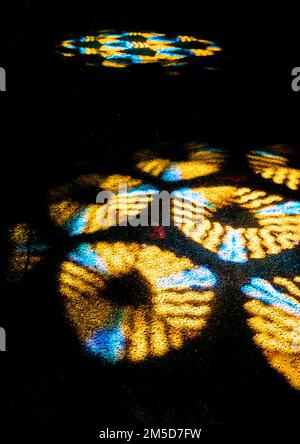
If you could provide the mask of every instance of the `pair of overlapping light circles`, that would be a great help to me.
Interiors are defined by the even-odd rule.
[[[253,277],[247,284],[242,287],[242,292],[250,298],[244,305],[245,309],[249,316],[248,323],[253,333],[256,345],[261,349],[269,364],[284,377],[289,383],[293,387],[300,390],[300,276],[292,277],[287,277],[277,276],[269,280],[259,277]]]
[[[120,175],[102,176],[95,174],[81,176],[68,184],[54,188],[50,193],[49,200],[49,210],[51,218],[57,226],[64,227],[71,236],[86,233],[92,233],[117,225],[122,225],[130,217],[139,215],[149,204],[153,200],[153,196],[159,193],[159,189],[151,184],[151,180],[147,183],[134,177]],[[218,172],[222,167],[226,158],[226,154],[223,150],[203,144],[191,144],[186,147],[186,161],[173,163],[170,159],[159,159],[151,157],[145,152],[139,154],[139,160],[137,164],[137,169],[148,174],[149,178],[158,177],[165,182],[174,182],[202,177]],[[114,198],[105,203],[96,202],[96,194],[102,190],[114,193]],[[94,193],[91,204],[82,203],[80,198],[82,191],[90,188]]]
[[[248,153],[247,157],[250,165],[253,170],[264,178],[273,181],[275,184],[284,185],[292,190],[299,190],[300,186],[300,169],[291,168],[289,165],[289,160],[285,156],[277,154],[272,152],[261,150],[255,150]]]
[[[190,189],[185,188],[177,191],[178,203],[173,208],[175,218],[180,219],[184,210],[189,213],[189,217],[184,218],[182,223],[177,226],[187,236],[207,249],[217,254],[220,259],[231,262],[244,263],[251,259],[263,259],[270,255],[278,254],[285,250],[292,249],[300,242],[300,202],[285,199],[278,195],[269,194],[261,190],[253,190],[247,187],[223,186],[215,186]],[[216,220],[219,211],[228,208],[229,213],[232,205],[239,207],[245,211],[251,221],[247,227],[234,227]],[[203,219],[202,223],[195,223],[195,214],[200,213],[202,208]],[[190,204],[186,202],[183,197],[189,198]]]
[[[198,333],[204,328],[211,310],[217,279],[208,268],[194,265],[189,258],[179,257],[169,251],[164,251],[156,246],[119,242],[113,243],[99,242],[94,244],[82,243],[74,250],[68,254],[67,260],[62,263],[59,278],[60,290],[63,296],[67,315],[86,351],[111,363],[126,360],[137,362],[153,357],[160,357],[172,350],[181,348],[191,335]]]
[[[138,153],[137,169],[150,176],[158,178],[164,182],[177,182],[186,180],[190,180],[210,175],[220,171],[227,157],[226,152],[220,148],[200,143],[192,143],[185,146],[184,155],[187,160],[179,161],[172,161],[171,159],[167,158],[156,157],[154,153],[149,153],[146,151]]]
[[[156,63],[165,66],[180,66],[186,64],[193,59],[214,57],[222,51],[222,48],[212,41],[184,35],[172,36],[151,32],[126,32],[100,31],[93,34],[79,37],[62,41],[57,49],[64,57],[84,57],[86,63],[96,66],[100,65],[110,68],[125,68],[132,65],[147,64],[151,64]]]
[[[217,280],[211,271],[204,267],[195,267],[189,259],[176,257],[173,253],[163,251],[156,247],[118,242],[113,244],[99,242],[95,244],[82,243],[68,255],[68,260],[62,264],[59,280],[60,290],[65,297],[66,311],[71,323],[76,329],[80,340],[88,351],[110,362],[116,362],[122,359],[133,361],[140,361],[152,356],[162,356],[172,349],[182,347],[186,338],[191,334],[199,332],[205,326],[213,296],[212,290]],[[108,213],[108,204],[93,204],[82,207],[79,202],[79,190],[91,188],[95,190],[108,190],[116,193],[117,198],[113,209],[119,212],[120,220],[134,214],[138,214],[152,199],[152,194],[159,191],[148,185],[142,185],[141,181],[125,176],[108,176],[89,175],[80,177],[68,186],[57,188],[51,192],[50,205],[50,213],[55,223],[65,228],[69,235],[75,236],[83,233],[90,234],[112,226],[111,221],[99,228],[99,210]],[[114,281],[121,281],[127,277],[130,283],[126,288],[126,301],[120,304],[114,298],[116,292],[108,290]],[[139,280],[138,275],[146,282],[143,293],[149,293],[147,298],[139,304],[138,290],[134,282]],[[120,185],[126,184],[126,192],[120,191]],[[130,292],[133,298],[130,304]]]

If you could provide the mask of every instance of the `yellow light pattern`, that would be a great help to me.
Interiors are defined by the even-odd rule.
[[[194,337],[200,335],[211,317],[215,296],[216,277],[208,268],[198,266],[188,258],[162,249],[157,246],[119,241],[113,243],[100,241],[96,242],[88,243],[77,239],[77,245],[59,266],[58,287],[64,303],[66,318],[86,351],[111,363],[120,361],[139,362],[164,356],[173,351],[181,349]],[[300,202],[287,199],[278,194],[270,194],[262,190],[230,185],[192,187],[181,182],[221,172],[226,156],[225,151],[195,142],[185,147],[185,159],[179,162],[140,151],[136,166],[138,171],[164,182],[174,182],[171,208],[172,222],[188,237],[224,261],[244,264],[250,259],[261,260],[294,248],[300,243]],[[54,224],[65,229],[68,235],[89,234],[115,226],[129,217],[139,215],[152,201],[154,196],[159,190],[134,177],[116,174],[108,176],[91,174],[80,176],[67,185],[56,187],[49,193],[49,213]],[[273,276],[265,278],[255,277],[240,289],[247,297],[244,307],[254,343],[263,354],[270,367],[275,370],[295,389],[300,390],[300,277]],[[43,260],[48,246],[41,243],[32,227],[24,222],[10,229],[11,252],[7,279],[14,281],[22,279],[26,271],[30,271]],[[300,171],[289,167],[286,157],[265,152],[254,151],[248,154],[249,165],[263,177],[294,190],[299,189]],[[85,203],[88,192],[95,199],[98,191],[113,192],[117,197],[110,203]],[[263,261],[247,268],[247,273],[262,269],[264,276],[272,273],[273,261]],[[144,231],[143,242],[159,243],[160,236],[151,229]],[[285,270],[280,274],[291,273],[293,255],[286,255]],[[171,227],[162,234],[166,248],[173,240],[167,236],[175,231]],[[134,49],[145,49],[146,42],[135,41]],[[179,36],[182,43],[194,42],[193,37]],[[132,33],[129,37],[150,38],[146,34]],[[111,54],[115,49],[107,47],[107,54]],[[188,243],[184,242],[184,251],[188,251]],[[104,42],[115,41],[115,35]],[[284,255],[278,263],[284,264]],[[154,41],[151,46],[162,44]],[[223,178],[219,174],[216,183]],[[124,194],[119,190],[125,186]],[[115,63],[107,60],[102,63]],[[237,282],[234,276],[231,283]]]
[[[207,249],[218,254],[222,245],[227,243],[232,236],[236,236],[241,244],[237,247],[244,252],[245,262],[248,258],[257,259],[262,259],[269,255],[277,254],[284,250],[295,248],[295,244],[300,243],[300,219],[299,214],[290,215],[282,213],[277,215],[267,214],[266,210],[272,206],[283,202],[283,197],[276,195],[270,195],[265,192],[248,188],[239,188],[231,186],[217,186],[196,188],[192,190],[213,204],[213,208],[203,207],[203,220],[201,224],[193,222],[193,213],[198,206],[201,212],[201,203],[190,206],[185,202],[173,206],[173,214],[174,220],[181,220],[183,212],[191,219],[184,219],[183,224],[179,224],[179,229],[187,236]],[[235,228],[213,220],[216,211],[232,204],[236,204],[248,211],[255,219],[258,225],[257,227],[243,227]]]
[[[189,180],[194,178],[208,175],[216,172],[220,169],[218,164],[208,164],[202,163],[198,161],[187,161],[185,162],[178,162],[175,168],[179,170],[179,174],[180,180]],[[167,161],[163,159],[156,159],[153,161],[149,161],[141,162],[137,165],[139,169],[154,176],[158,176],[168,167],[172,165],[172,161]]]
[[[100,230],[104,230],[111,227],[126,221],[128,217],[139,215],[143,209],[147,207],[152,198],[151,193],[145,194],[134,193],[130,194],[117,194],[119,190],[125,186],[129,192],[134,188],[138,187],[142,184],[141,180],[136,179],[129,176],[116,175],[106,176],[92,175],[81,176],[74,182],[74,186],[70,186],[58,187],[50,192],[49,201],[50,199],[49,210],[50,216],[56,225],[68,227],[68,222],[72,225],[81,222],[81,233],[94,233]],[[95,188],[95,201],[97,192],[102,190],[109,191],[116,194],[114,200],[102,204],[98,203],[87,205],[80,204],[74,193],[79,190],[89,187]]]
[[[167,36],[163,34],[143,32],[128,32],[116,33],[102,32],[95,35],[89,35],[73,40],[65,40],[60,43],[59,48],[59,52],[64,56],[83,56],[87,58],[90,63],[107,67],[116,68],[124,68],[134,64],[159,63],[164,66],[176,66],[179,64],[184,64],[191,59],[212,57],[221,52],[222,48],[211,41],[189,36]]]
[[[264,355],[270,365],[283,376],[293,388],[300,390],[300,319],[299,315],[288,312],[282,308],[272,305],[268,305],[261,301],[257,300],[249,300],[244,306],[249,316],[248,323],[254,335],[253,339],[257,346],[262,349]],[[282,292],[284,296],[300,309],[300,277],[298,276],[293,279],[289,279],[281,277],[275,277],[273,280],[274,287]]]
[[[226,158],[226,154],[222,151],[218,149],[214,149],[204,144],[198,144],[187,148],[187,161],[174,162],[169,159],[157,158],[148,158],[149,156],[147,152],[138,154],[138,156],[141,160],[137,164],[137,168],[141,171],[148,174],[153,177],[157,177],[166,182],[172,182],[184,180],[190,180],[199,177],[205,176],[213,173],[217,173],[221,168]]]
[[[266,153],[261,154],[255,151],[251,152],[247,155],[250,166],[258,173],[264,178],[271,180],[276,184],[284,185],[290,189],[295,191],[300,189],[300,170],[298,169],[290,168],[288,165],[288,160],[284,157],[276,155],[276,156]]]
[[[79,203],[75,202],[72,202],[68,200],[63,200],[61,201],[50,204],[49,208],[49,212],[51,217],[55,224],[59,226],[63,226],[67,221],[78,213],[82,208]]]
[[[288,161],[289,160],[284,157],[285,156],[275,155],[271,153],[258,151],[250,151],[247,155],[248,160],[251,166],[255,168],[262,168],[270,166],[282,166],[287,165]]]
[[[101,272],[90,267],[77,264],[74,260],[69,259],[62,264],[59,279],[59,287],[64,299],[67,315],[81,342],[86,345],[95,332],[108,330],[118,318],[119,327],[125,342],[125,347],[117,352],[117,360],[123,359],[138,362],[150,357],[163,356],[171,350],[181,348],[190,333],[200,332],[206,324],[214,296],[213,290],[202,288],[197,291],[189,289],[186,283],[171,283],[170,288],[160,288],[160,280],[185,270],[197,269],[190,260],[162,250],[155,246],[142,246],[134,243],[128,244],[122,242],[112,243],[100,242],[90,247],[100,260],[106,270]],[[115,294],[106,293],[107,289],[113,280],[127,276],[131,273],[138,273],[147,284],[150,291],[149,297],[135,307],[126,300],[125,304],[121,306],[114,300]]]
[[[271,179],[274,183],[278,184],[282,184],[286,185],[290,190],[296,190],[300,189],[300,170],[284,167],[267,167],[260,171],[262,177],[266,179]]]
[[[10,242],[12,249],[9,260],[7,274],[7,279],[10,281],[16,281],[21,280],[24,276],[26,271],[32,271],[35,266],[43,260],[44,256],[43,252],[48,248],[39,242],[36,234],[34,230],[31,230],[29,225],[25,223],[19,223],[12,228],[9,233],[10,238]]]

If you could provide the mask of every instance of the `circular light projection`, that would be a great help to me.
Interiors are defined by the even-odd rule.
[[[226,158],[226,153],[221,149],[203,144],[196,145],[192,145],[186,149],[186,154],[187,160],[175,162],[169,159],[154,157],[146,152],[138,154],[140,160],[137,164],[137,168],[144,173],[148,174],[153,177],[157,177],[164,182],[175,182],[194,179],[216,173],[220,170]]]
[[[269,364],[283,376],[289,383],[293,387],[300,390],[300,275],[293,278],[280,277],[278,276],[273,278],[271,282],[265,279],[258,277],[253,277],[248,284],[244,285],[241,290],[250,299],[244,304],[245,309],[249,316],[248,323],[253,333],[253,338],[255,343],[262,351]]]
[[[231,262],[240,263],[246,262],[250,259],[262,259],[269,255],[277,254],[284,250],[295,248],[300,241],[300,201],[288,201],[277,195],[270,195],[263,191],[231,186],[216,186],[214,187],[203,187],[194,189],[184,188],[177,191],[178,201],[173,209],[175,220],[180,219],[179,229],[187,236],[207,249],[217,254],[220,259]],[[200,222],[195,223],[195,213],[202,215]],[[185,202],[189,197],[190,203]],[[183,212],[187,216],[182,218]]]
[[[63,41],[59,45],[59,52],[66,57],[82,57],[86,63],[96,66],[102,66],[110,68],[125,68],[132,65],[149,64],[156,63],[168,67],[183,65],[194,59],[205,59],[214,57],[222,51],[221,47],[216,44],[212,41],[184,35],[170,36],[164,34],[144,32],[124,32],[102,31],[97,33]]]
[[[265,151],[251,151],[247,156],[250,165],[253,170],[264,178],[272,181],[277,184],[284,185],[292,190],[300,190],[300,170],[298,169],[288,167],[289,160],[283,156],[275,154]]]
[[[171,350],[181,348],[190,335],[200,332],[206,324],[214,297],[213,289],[218,281],[209,268],[196,266],[188,259],[177,256],[171,252],[162,250],[156,246],[151,246],[119,242],[114,243],[100,242],[95,244],[82,243],[68,255],[68,259],[61,266],[59,278],[59,287],[64,299],[67,315],[86,351],[111,363],[117,362],[124,359],[135,362],[142,361],[148,358],[163,356]]]

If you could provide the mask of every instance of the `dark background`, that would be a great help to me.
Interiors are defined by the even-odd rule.
[[[91,165],[98,165],[100,170],[113,172],[127,165],[136,150],[165,142],[179,144],[192,139],[223,144],[239,157],[248,148],[280,143],[292,145],[296,154],[299,148],[299,94],[291,90],[291,69],[299,64],[299,42],[297,16],[294,5],[272,3],[263,7],[262,2],[241,2],[237,4],[190,1],[51,1],[10,2],[3,20],[8,26],[0,56],[0,66],[7,67],[7,93],[0,94],[3,113],[1,129],[3,142],[1,169],[3,204],[3,226],[10,225],[22,217],[42,217],[45,192],[52,184]],[[238,349],[229,355],[223,348],[224,342],[214,344],[212,356],[206,356],[208,362],[213,363],[215,375],[210,375],[210,367],[203,368],[202,398],[191,400],[197,373],[180,367],[175,376],[159,368],[151,385],[144,382],[152,376],[152,368],[145,368],[136,372],[131,369],[122,369],[122,381],[117,370],[101,369],[101,382],[96,383],[94,394],[91,381],[98,381],[99,368],[78,358],[76,347],[69,338],[70,356],[59,344],[59,333],[67,335],[53,306],[45,326],[50,329],[52,320],[55,326],[52,348],[47,351],[31,326],[29,337],[34,341],[27,346],[21,341],[20,353],[16,353],[18,338],[16,333],[9,333],[7,355],[10,376],[9,395],[12,413],[35,431],[40,426],[47,430],[63,429],[69,435],[81,428],[87,433],[100,423],[124,421],[137,425],[147,423],[153,426],[162,418],[165,424],[197,425],[202,422],[206,424],[257,424],[273,420],[293,423],[297,398],[279,385],[278,394],[274,395],[272,382],[261,382],[257,374],[243,375],[244,362]],[[149,73],[145,70],[111,73],[70,65],[58,57],[53,50],[57,42],[71,35],[98,28],[142,29],[174,33],[199,34],[218,42],[225,50],[224,70],[203,72],[193,67],[176,76],[167,75],[160,70]],[[15,312],[20,297],[31,298],[31,282],[27,281],[23,287],[12,290],[4,287],[5,302],[11,313],[9,320],[3,316],[1,325],[12,331],[16,322],[28,331],[28,326],[20,314]],[[33,311],[28,319],[39,317],[46,307],[38,306],[36,294],[28,305]],[[289,404],[287,410],[268,411],[274,396]],[[173,387],[181,377],[185,382],[174,394]],[[128,389],[135,379],[144,381],[132,391]],[[269,379],[269,374],[257,355],[257,363]],[[101,407],[101,396],[113,400]],[[264,403],[255,396],[264,389]],[[152,400],[153,393],[162,393],[161,399]],[[86,405],[86,410],[75,411],[78,404]],[[50,347],[52,336],[48,334],[45,347]],[[3,252],[8,247],[3,238]],[[227,371],[222,375],[221,362]],[[42,292],[43,277],[39,277]],[[173,360],[165,366],[176,365]],[[165,385],[171,377],[173,384]],[[189,362],[193,368],[195,357]]]
[[[191,1],[155,1],[148,2],[132,1],[53,1],[30,1],[18,6],[12,3],[9,16],[12,24],[6,34],[9,39],[0,61],[7,69],[9,95],[5,96],[7,119],[14,122],[14,131],[8,125],[11,147],[19,146],[18,153],[22,166],[36,162],[40,170],[58,160],[76,154],[82,155],[82,142],[98,150],[100,139],[119,147],[121,142],[131,146],[154,142],[159,138],[179,140],[195,137],[219,138],[240,149],[247,144],[298,143],[298,119],[297,106],[300,96],[291,90],[291,69],[298,65],[298,48],[297,15],[293,4],[263,5],[258,2],[231,4]],[[159,72],[153,77],[153,72],[134,75],[102,72],[69,66],[54,54],[53,49],[58,42],[73,33],[81,33],[98,27],[122,29],[146,29],[178,33],[198,33],[219,43],[226,50],[225,71],[202,73],[196,70],[182,76],[166,77]],[[20,148],[26,142],[26,150]]]
[[[7,86],[9,94],[2,95],[5,111],[2,131],[7,137],[7,168],[15,171],[13,183],[31,184],[35,189],[36,181],[43,181],[53,167],[91,154],[121,162],[128,157],[128,151],[163,140],[187,141],[194,138],[225,143],[238,152],[253,144],[257,146],[282,143],[298,146],[298,113],[299,95],[291,90],[291,69],[298,65],[299,43],[296,7],[290,3],[265,5],[258,2],[231,4],[190,1],[155,1],[150,2],[128,1],[36,1],[9,3],[9,14],[1,20],[10,23],[5,34],[7,43],[1,53],[0,63],[7,68]],[[97,27],[128,29],[147,29],[165,32],[198,33],[219,43],[225,50],[224,71],[206,72],[190,69],[181,76],[166,76],[160,71],[138,70],[132,74],[116,72],[96,72],[80,66],[75,67],[61,60],[53,51],[57,43],[71,34],[82,33]]]

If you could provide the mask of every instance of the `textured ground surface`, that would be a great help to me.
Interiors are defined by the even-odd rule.
[[[3,269],[8,270],[3,288],[3,303],[10,316],[5,325],[9,334],[8,350],[10,405],[13,416],[22,418],[32,430],[62,430],[68,434],[79,431],[94,435],[104,427],[197,427],[209,424],[236,424],[297,423],[299,407],[299,354],[297,346],[299,310],[299,145],[295,97],[285,90],[292,61],[283,53],[278,75],[270,78],[270,67],[278,64],[278,42],[284,37],[268,33],[263,22],[251,39],[240,23],[226,29],[214,22],[213,15],[195,15],[181,11],[167,29],[169,10],[139,15],[140,28],[171,34],[200,34],[224,48],[223,69],[203,70],[193,63],[182,70],[164,71],[148,64],[130,69],[109,71],[62,59],[55,51],[58,42],[88,34],[96,15],[85,8],[85,14],[72,15],[67,7],[60,6],[60,14],[52,10],[52,24],[43,25],[35,19],[40,11],[32,12],[11,66],[16,74],[10,79],[18,93],[8,102],[6,115],[14,125],[3,125],[9,136],[7,168],[12,172],[8,183],[3,174],[4,201],[3,224]],[[147,207],[154,196],[145,190],[178,192],[191,200],[192,204],[174,209],[174,218],[200,208],[205,217],[205,230],[192,230],[188,223],[181,227],[107,227],[99,230],[94,216],[96,195],[102,189],[114,190],[122,177],[133,197],[141,192]],[[136,29],[137,11],[124,13],[123,19],[114,12],[101,21],[101,29]],[[287,39],[285,48],[292,48],[293,39]]]

